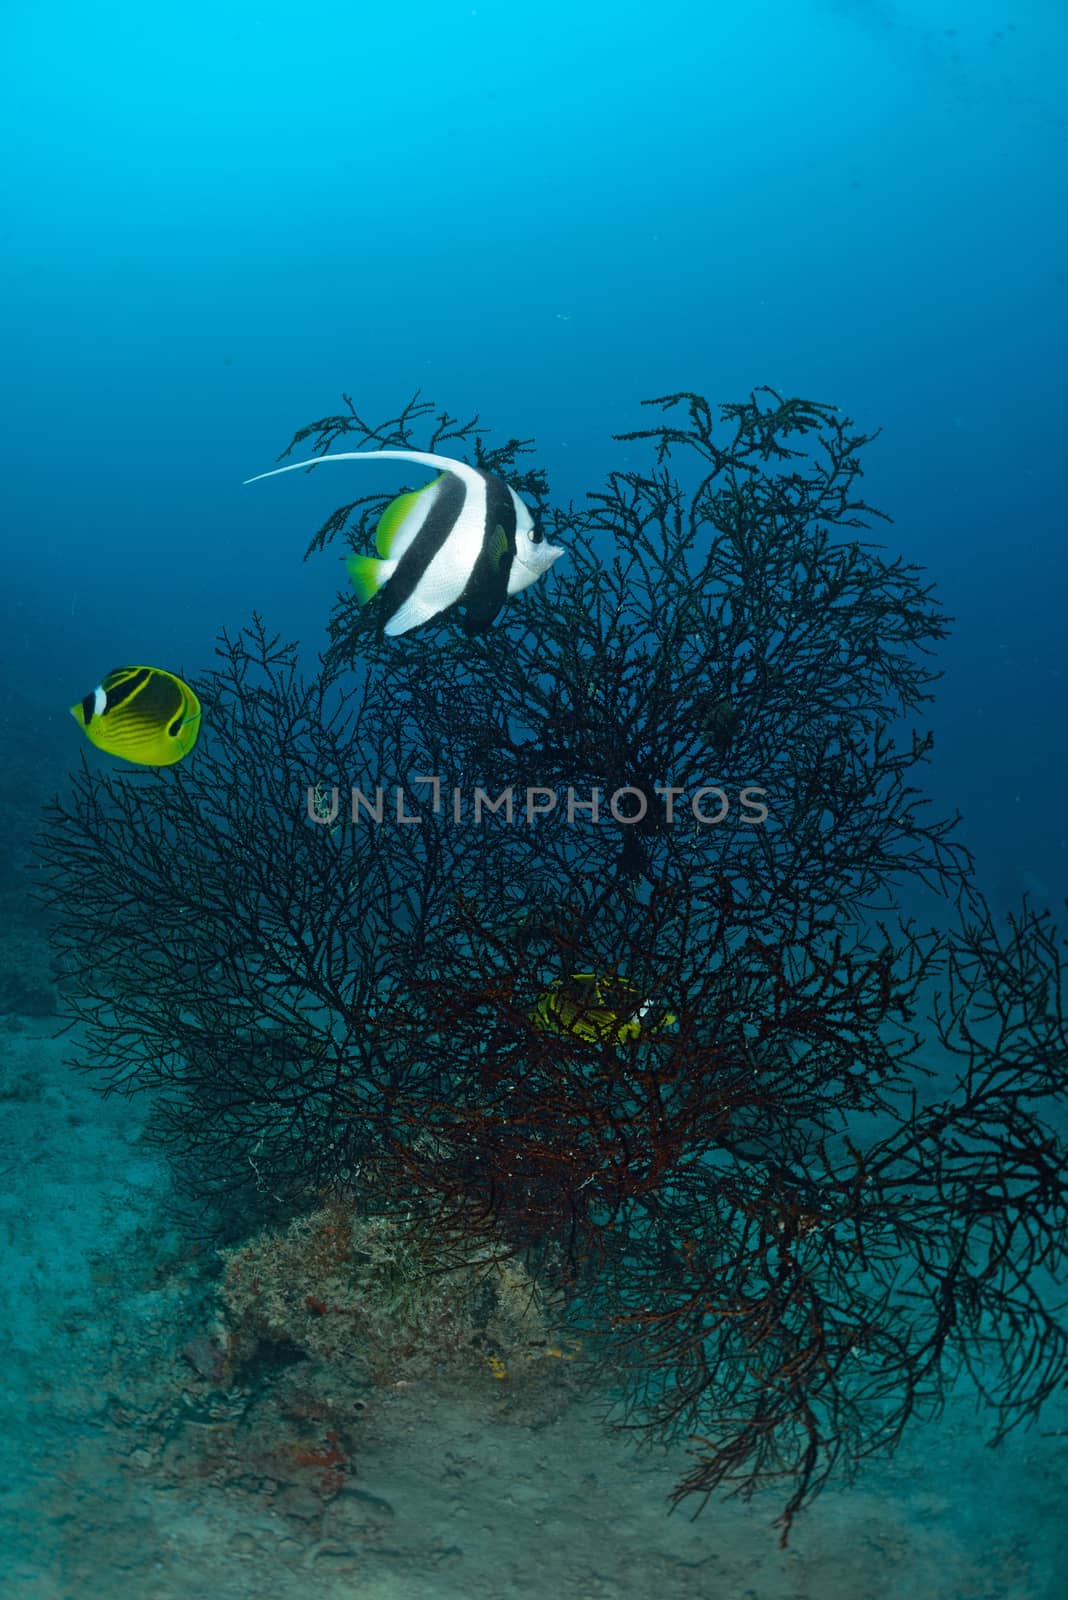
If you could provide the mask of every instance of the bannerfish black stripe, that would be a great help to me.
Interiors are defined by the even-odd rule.
[[[400,559],[396,570],[380,591],[382,616],[387,619],[394,614],[411,598],[430,563],[446,543],[453,530],[466,502],[468,489],[460,478],[447,473],[439,481],[437,494],[422,526],[409,547]]]
[[[486,474],[486,522],[481,550],[460,599],[465,608],[464,631],[469,636],[487,629],[505,603],[512,564],[516,553],[516,506],[509,487],[501,478]]]

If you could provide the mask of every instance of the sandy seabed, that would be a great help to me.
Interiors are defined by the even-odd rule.
[[[1059,1600],[1068,1590],[1068,1406],[994,1451],[985,1446],[983,1420],[962,1397],[936,1424],[915,1428],[893,1460],[873,1463],[856,1484],[826,1491],[796,1525],[786,1552],[777,1548],[776,1497],[710,1503],[697,1519],[668,1510],[667,1494],[688,1466],[684,1448],[639,1447],[602,1425],[603,1409],[577,1393],[538,1412],[512,1410],[500,1384],[455,1389],[428,1382],[376,1389],[360,1410],[351,1460],[343,1474],[327,1464],[284,1481],[256,1464],[256,1421],[245,1396],[208,1393],[179,1351],[189,1336],[191,1282],[203,1274],[164,1211],[168,1173],[142,1141],[143,1103],[108,1097],[63,1064],[67,1046],[40,1020],[9,1018],[0,1039],[0,1268],[5,1313],[0,1322],[4,1382],[0,1413],[0,1591],[6,1600],[308,1600],[519,1600],[883,1600]]]

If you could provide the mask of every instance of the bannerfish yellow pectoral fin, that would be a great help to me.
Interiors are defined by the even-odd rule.
[[[498,572],[509,559],[509,542],[506,530],[498,523],[487,538],[485,546],[486,558]]]
[[[439,474],[431,483],[418,490],[406,492],[398,496],[387,506],[378,523],[375,536],[376,548],[380,557],[399,560],[410,546],[423,524],[435,497],[443,474]]]
[[[381,590],[396,570],[397,560],[378,560],[370,556],[353,554],[346,559],[346,565],[349,577],[360,605],[365,605]]]

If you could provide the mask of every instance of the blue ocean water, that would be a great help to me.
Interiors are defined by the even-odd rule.
[[[733,401],[759,385],[835,404],[879,440],[868,449],[865,496],[895,519],[876,537],[926,568],[955,624],[930,722],[936,736],[930,790],[941,807],[959,808],[991,900],[1059,906],[1068,892],[1064,442],[1068,428],[1068,14],[1060,0],[588,0],[410,0],[404,7],[229,0],[217,5],[9,0],[0,24],[0,351],[1,549],[0,666],[8,686],[5,733],[29,771],[50,775],[82,752],[66,708],[120,660],[155,661],[195,675],[212,664],[216,633],[260,610],[271,627],[318,649],[340,571],[332,552],[301,563],[305,542],[338,495],[317,477],[242,488],[244,478],[269,469],[297,426],[336,410],[347,392],[368,419],[392,415],[416,389],[464,419],[476,413],[499,437],[534,438],[556,501],[581,500],[614,466],[637,461],[612,435],[643,424],[642,399],[684,388]]]
[[[869,454],[868,496],[893,515],[896,547],[928,567],[957,623],[937,708],[938,780],[967,814],[973,841],[1011,894],[1025,870],[1056,896],[1068,861],[1058,793],[1063,783],[1061,570],[1065,341],[1065,12],[1057,2],[853,0],[568,4],[561,0],[291,8],[277,4],[40,6],[12,1],[3,20],[5,168],[3,182],[4,666],[42,708],[65,705],[114,660],[162,654],[194,671],[209,659],[217,626],[261,606],[281,630],[314,639],[336,570],[298,562],[312,509],[289,493],[241,490],[242,478],[268,467],[295,427],[353,394],[367,415],[389,414],[416,389],[463,417],[475,412],[502,434],[536,438],[557,498],[582,497],[620,457],[610,435],[639,423],[641,399],[687,386],[727,401],[761,383],[833,403],[883,439]]]

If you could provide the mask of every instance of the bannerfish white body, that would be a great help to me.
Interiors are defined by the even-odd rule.
[[[351,580],[361,605],[377,596],[386,635],[397,636],[421,625],[456,604],[463,604],[465,632],[472,635],[489,627],[506,600],[535,582],[566,551],[545,542],[528,507],[503,479],[462,462],[427,452],[390,449],[329,455],[275,469],[246,482],[338,461],[398,460],[436,469],[440,475],[424,488],[398,496],[384,511],[375,534],[378,557],[351,555],[346,562]]]

